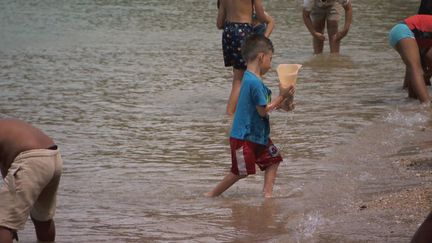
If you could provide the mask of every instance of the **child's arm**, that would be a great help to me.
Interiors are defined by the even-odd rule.
[[[275,22],[273,18],[265,12],[266,17],[267,19],[266,23],[267,25],[266,30],[264,34],[268,39],[273,30],[275,26]]]
[[[426,85],[431,85],[430,78],[431,80],[432,74],[432,48],[431,48],[425,53],[420,55],[421,60],[424,73],[424,77]]]
[[[304,8],[303,11],[303,20],[305,25],[313,37],[314,37],[322,41],[325,41],[325,36],[321,33],[316,31],[313,25],[310,15],[310,13],[312,12],[308,11]]]
[[[267,17],[261,0],[255,0],[253,1],[254,5],[254,9],[256,17],[258,21],[258,22],[263,23],[267,23]]]
[[[345,10],[345,19],[344,28],[336,34],[336,40],[340,40],[346,36],[350,28],[350,26],[352,22],[352,6],[350,1],[347,5],[343,6]]]
[[[270,103],[265,106],[256,106],[257,111],[261,117],[264,117],[268,115],[268,113],[269,113],[275,109],[280,107],[282,103],[285,99],[290,99],[293,97],[295,90],[294,86],[290,86],[289,88],[284,90],[283,92],[279,94],[279,96]]]
[[[226,17],[225,2],[224,0],[220,0],[219,2],[218,0],[218,10],[217,21],[216,25],[218,29],[223,29]]]

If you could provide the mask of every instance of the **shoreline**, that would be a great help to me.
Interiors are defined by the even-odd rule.
[[[357,202],[357,209],[359,214],[369,215],[373,220],[375,214],[384,217],[387,222],[393,223],[387,227],[388,231],[382,233],[387,233],[389,238],[399,233],[410,239],[432,210],[432,142],[422,142],[415,146],[410,146],[418,152],[414,154],[403,154],[389,166],[398,171],[403,180],[413,180],[414,177],[417,182],[385,192],[379,192],[371,193],[367,198]]]
[[[329,216],[326,223],[319,228],[317,242],[410,242],[416,231],[432,210],[432,129],[419,129],[415,127],[408,127],[407,133],[400,133],[401,126],[389,126],[384,123],[370,126],[360,131],[350,143],[337,149],[335,154],[342,154],[349,151],[345,161],[348,167],[347,178],[353,178],[352,202],[353,203]],[[360,150],[356,148],[364,148]]]

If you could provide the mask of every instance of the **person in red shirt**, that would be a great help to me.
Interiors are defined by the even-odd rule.
[[[424,75],[425,73],[424,68],[427,74],[432,66],[432,15],[414,15],[395,25],[389,33],[389,40],[390,44],[400,55],[406,66],[406,70],[404,84],[404,88],[408,88],[408,93],[410,98],[419,99],[421,103],[430,103],[431,99],[427,89]],[[424,65],[422,67],[422,61]]]

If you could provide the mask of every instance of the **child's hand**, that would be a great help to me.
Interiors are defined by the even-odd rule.
[[[314,32],[313,36],[317,39],[321,41],[325,41],[326,38],[325,37],[322,33],[318,32]]]
[[[295,107],[294,98],[292,95],[291,97],[284,99],[282,103],[281,104],[280,108],[285,111],[290,111],[294,110]]]
[[[282,90],[279,95],[281,96],[285,99],[289,98],[293,98],[295,91],[295,89],[293,85],[288,86],[290,87],[283,89],[279,89]]]
[[[280,108],[281,109],[288,112],[294,110],[296,105],[293,101],[294,100],[285,99],[282,104]]]
[[[340,31],[333,35],[332,38],[337,41],[339,41],[347,35],[348,31],[349,30],[343,30],[341,31]]]

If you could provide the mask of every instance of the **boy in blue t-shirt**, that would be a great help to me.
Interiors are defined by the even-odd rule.
[[[271,98],[271,92],[263,82],[262,77],[270,68],[274,48],[270,40],[264,36],[255,34],[247,38],[242,47],[242,54],[247,63],[247,69],[243,78],[230,137],[232,164],[230,173],[211,191],[204,195],[211,197],[218,196],[240,179],[244,178],[248,175],[256,173],[255,168],[255,164],[259,166],[261,170],[265,171],[265,175],[263,191],[265,197],[272,197],[272,192],[278,166],[282,159],[277,148],[273,144],[269,136],[270,131],[269,118],[269,112],[277,108],[287,99],[291,102],[291,109],[294,108],[293,102],[294,87],[284,90],[272,103]]]

